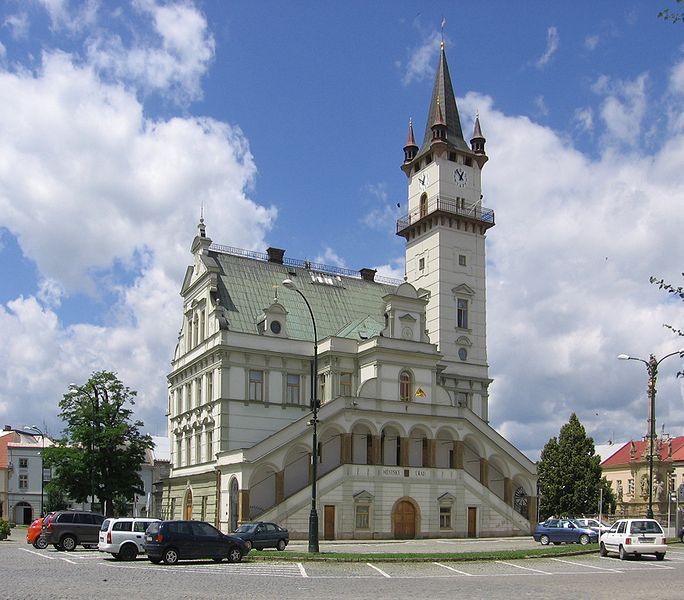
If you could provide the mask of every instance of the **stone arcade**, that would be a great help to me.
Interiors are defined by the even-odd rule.
[[[464,139],[445,54],[442,48],[423,141],[418,147],[410,123],[402,168],[408,179],[408,214],[396,222],[396,233],[406,239],[406,281],[382,280],[370,269],[353,272],[285,258],[283,249],[269,248],[266,255],[212,244],[202,220],[192,245],[193,265],[187,269],[181,292],[184,302],[183,324],[169,376],[168,424],[173,468],[163,496],[164,517],[205,519],[227,532],[245,520],[273,520],[290,529],[293,538],[307,537],[311,495],[310,375],[314,335],[310,314],[300,295],[281,284],[290,278],[309,301],[316,320],[318,351],[317,396],[321,403],[319,414],[318,508],[321,539],[471,537],[528,534],[536,514],[536,475],[533,463],[488,425],[488,369],[486,349],[485,233],[494,225],[494,213],[481,205],[481,171],[488,158],[478,117],[469,146]]]

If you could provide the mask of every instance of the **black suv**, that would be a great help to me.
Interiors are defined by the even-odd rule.
[[[97,547],[100,527],[105,517],[101,514],[84,511],[63,510],[57,511],[48,524],[44,526],[41,535],[47,543],[52,545],[59,550],[73,551],[79,543],[85,547]]]
[[[217,562],[221,562],[225,557],[230,562],[240,562],[248,551],[243,540],[231,535],[226,535],[208,523],[200,521],[176,521],[152,522],[146,530],[144,546],[148,559],[155,564],[159,563],[163,560],[165,564],[174,564],[183,559],[210,558]]]

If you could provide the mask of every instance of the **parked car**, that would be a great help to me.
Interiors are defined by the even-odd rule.
[[[643,554],[654,554],[657,560],[663,560],[667,549],[665,533],[659,523],[653,519],[622,519],[615,522],[607,533],[602,534],[599,551],[601,556],[607,556],[609,552],[617,552],[621,560],[625,560],[630,555],[637,557]]]
[[[597,519],[591,518],[578,518],[573,520],[582,527],[592,529],[602,534],[608,531],[611,526],[606,524],[602,522]]]
[[[578,543],[584,545],[597,542],[598,538],[598,533],[591,529],[581,527],[572,520],[568,519],[547,519],[546,521],[537,525],[533,535],[535,541],[539,541],[542,545],[566,543]]]
[[[27,530],[26,539],[27,543],[31,544],[38,549],[43,549],[47,547],[46,539],[41,536],[43,524],[43,521],[50,518],[55,512],[51,512],[44,517],[40,517],[32,522]]]
[[[200,521],[187,521],[176,520],[153,522],[148,528],[145,535],[145,549],[149,560],[158,565],[162,560],[166,564],[175,564],[180,560],[203,558],[210,558],[216,562],[221,562],[225,557],[230,562],[240,562],[248,551],[243,540],[232,535],[226,535],[208,523]]]
[[[134,561],[139,553],[144,553],[145,532],[149,525],[160,520],[159,519],[141,518],[108,518],[103,521],[99,533],[98,550],[101,552],[110,553],[116,560]]]
[[[254,548],[258,550],[271,547],[283,552],[289,541],[289,534],[288,530],[273,523],[260,521],[258,522],[244,523],[237,528],[233,535],[243,539],[248,550]]]
[[[683,544],[684,542],[684,526],[680,531],[678,536],[680,540]]]
[[[85,511],[63,510],[55,513],[48,523],[44,523],[41,535],[44,539],[46,544],[51,544],[59,550],[73,551],[79,543],[85,547],[97,547],[100,527],[105,517],[101,514]]]

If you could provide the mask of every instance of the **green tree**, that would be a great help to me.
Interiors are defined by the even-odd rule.
[[[45,503],[45,513],[61,510],[67,508],[68,503],[63,489],[57,485],[57,481],[50,481],[45,487],[46,498]]]
[[[86,383],[80,386],[71,385],[60,402],[60,416],[66,424],[63,437],[55,446],[45,449],[45,463],[54,469],[53,484],[76,501],[85,502],[90,497],[96,497],[102,505],[103,512],[109,517],[113,514],[114,500],[118,496],[132,498],[135,493],[142,493],[143,484],[138,473],[145,458],[146,450],[153,447],[151,437],[140,432],[143,422],[131,420],[136,392],[129,389],[112,372],[94,372]]]
[[[552,515],[571,517],[597,513],[599,500],[603,488],[603,510],[610,512],[614,511],[615,499],[609,483],[603,475],[600,465],[601,459],[596,455],[593,439],[587,436],[585,430],[574,412],[570,417],[569,422],[562,426],[559,436],[551,438],[544,447],[538,464],[539,500],[540,517],[542,520]]]
[[[673,23],[684,22],[684,13],[673,10],[672,11],[668,8],[665,8],[658,13],[658,17],[664,19]],[[684,0],[675,0],[677,4],[681,4]]]

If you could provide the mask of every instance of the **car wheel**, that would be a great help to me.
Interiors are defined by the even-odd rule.
[[[61,540],[61,545],[64,550],[68,552],[74,551],[77,545],[77,541],[76,538],[70,535],[65,535]]]
[[[252,548],[253,546],[252,541],[248,540],[246,540],[245,543],[245,547],[247,552],[249,552]]]
[[[619,556],[620,560],[625,560],[629,557],[628,556],[623,546],[621,545],[619,549]]]
[[[150,562],[152,562],[154,564],[159,564],[161,562],[161,558],[149,558]]]
[[[543,545],[548,545],[550,541],[550,538],[546,535],[542,535],[540,538],[540,543]]]
[[[579,538],[579,543],[582,545],[588,545],[590,540],[588,535],[586,534],[582,534]]]
[[[659,562],[660,561],[664,560],[665,556],[665,553],[663,553],[657,552],[659,553],[655,553],[656,558]]]
[[[179,559],[178,551],[174,548],[168,548],[163,554],[162,558],[165,564],[172,565],[177,563]]]
[[[600,556],[604,557],[607,556],[608,553],[603,543],[600,544],[599,552]]]
[[[243,556],[241,550],[236,546],[230,547],[227,557],[229,562],[234,563],[241,562]]]
[[[285,540],[281,539],[277,542],[277,550],[280,551],[284,551],[286,546]]]
[[[33,546],[37,549],[45,549],[48,545],[45,539],[38,537],[33,544]]]
[[[119,556],[122,560],[127,561],[131,561],[136,559],[138,553],[136,547],[132,544],[127,544],[120,548]]]

